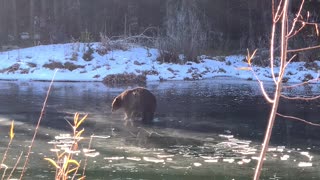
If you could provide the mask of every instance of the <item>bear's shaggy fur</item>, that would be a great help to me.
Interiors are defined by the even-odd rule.
[[[142,122],[148,124],[152,123],[154,115],[154,113],[156,109],[156,99],[154,95],[148,90],[144,88],[140,87],[132,89],[128,90],[127,90],[123,92],[114,99],[112,103],[112,112],[113,112],[121,108],[123,108],[125,113],[125,120],[132,120],[136,117],[140,115],[142,118]]]

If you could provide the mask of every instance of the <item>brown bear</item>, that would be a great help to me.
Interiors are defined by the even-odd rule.
[[[154,95],[148,90],[142,87],[138,87],[133,89],[127,90],[123,92],[114,99],[112,103],[112,112],[113,112],[121,108],[123,108],[125,113],[125,119],[127,124],[127,120],[132,120],[136,117],[140,115],[142,118],[142,122],[147,124],[151,124],[153,120],[155,109],[156,111],[156,99]]]

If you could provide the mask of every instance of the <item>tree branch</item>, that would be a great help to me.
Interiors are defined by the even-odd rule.
[[[280,96],[286,99],[293,100],[302,100],[306,101],[319,99],[320,97],[320,95],[316,96],[309,97],[305,97],[301,96],[291,97],[283,95]]]
[[[295,52],[299,52],[304,51],[311,50],[315,49],[320,48],[320,45],[316,45],[318,46],[304,47],[306,48],[293,49],[286,51],[289,53]]]
[[[303,119],[293,116],[289,116],[278,113],[277,114],[277,115],[285,118],[295,120],[300,121],[304,123],[309,125],[316,126],[320,127],[320,124],[316,123],[313,123]]]

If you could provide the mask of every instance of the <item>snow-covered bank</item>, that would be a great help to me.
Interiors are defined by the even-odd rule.
[[[56,81],[102,81],[104,77],[111,74],[128,73],[141,74],[148,71],[147,81],[172,80],[190,80],[207,79],[224,76],[251,80],[255,79],[252,72],[244,69],[248,66],[243,55],[237,55],[215,58],[208,58],[203,56],[200,63],[189,62],[183,65],[177,64],[161,63],[156,60],[159,52],[155,49],[148,49],[136,46],[132,47],[125,51],[121,50],[117,50],[109,51],[106,55],[101,55],[95,51],[92,53],[92,60],[86,62],[83,58],[83,54],[87,51],[87,47],[82,44],[71,43],[67,44],[43,45],[29,48],[0,52],[0,80],[51,80],[56,67],[59,69],[55,78]],[[293,62],[288,66],[285,77],[290,82],[300,82],[307,79],[318,77],[318,68],[320,64],[319,60],[314,62],[312,67],[308,66],[303,62]],[[266,81],[271,81],[270,68],[254,67],[254,70],[260,79]],[[96,51],[98,44],[94,43],[92,47]],[[278,72],[276,67],[275,72]]]

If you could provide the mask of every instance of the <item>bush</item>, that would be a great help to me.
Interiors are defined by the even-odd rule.
[[[103,79],[103,83],[107,85],[114,85],[131,84],[137,84],[142,85],[146,84],[146,75],[137,75],[133,73],[124,73],[122,74],[114,74],[108,75],[104,78]]]
[[[63,69],[64,67],[64,65],[60,62],[52,61],[52,62],[44,64],[43,67],[45,68],[49,68],[47,69],[53,70],[57,68],[58,69]]]
[[[47,68],[51,70],[58,69],[69,69],[67,70],[72,71],[78,68],[84,68],[84,66],[74,64],[70,62],[67,62],[63,64],[60,62],[53,61],[53,62],[48,63],[43,65],[44,68]]]
[[[173,63],[177,64],[182,61],[179,59],[179,55],[178,51],[180,51],[173,45],[173,41],[171,44],[170,41],[171,40],[164,38],[157,40],[157,45],[156,43],[159,52],[159,56],[157,57],[157,61],[164,63]]]
[[[19,70],[20,66],[20,64],[16,63],[7,68],[0,70],[0,73],[4,73],[5,72],[9,73],[13,73],[18,70]]]
[[[106,54],[110,51],[115,50],[121,50],[125,51],[129,49],[130,45],[130,43],[125,39],[120,39],[112,40],[108,37],[107,36],[100,33],[100,42],[97,48],[97,53],[102,56]]]
[[[169,6],[168,11],[165,33],[156,40],[156,46],[159,50],[160,57],[158,59],[166,62],[168,61],[174,63],[178,63],[177,57],[179,57],[179,54],[183,54],[186,57],[181,61],[184,63],[187,61],[191,61],[198,62],[197,56],[201,55],[201,51],[206,47],[207,41],[207,36],[208,32],[205,31],[206,22],[204,17],[198,12],[200,12],[196,5],[190,6],[189,1],[175,1]]]
[[[268,49],[261,49],[261,50],[259,49],[254,57],[253,56],[252,64],[257,66],[264,67],[268,67],[270,64],[270,56],[269,52],[270,53]]]
[[[92,48],[92,44],[87,43],[89,44],[85,45],[87,46],[87,48],[82,57],[85,61],[91,61],[93,58],[92,54],[94,53],[94,49]]]

